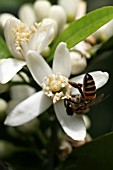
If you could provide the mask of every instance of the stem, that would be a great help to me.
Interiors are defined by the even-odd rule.
[[[54,170],[55,168],[55,164],[56,150],[58,141],[57,143],[58,139],[57,138],[57,124],[56,120],[53,121],[51,121],[51,129],[52,133],[50,143],[50,145],[49,150],[50,148],[49,155],[50,155],[49,160],[49,170]]]
[[[36,133],[36,134],[43,145],[44,146],[46,146],[47,142],[47,141],[41,130],[40,131],[39,127]]]

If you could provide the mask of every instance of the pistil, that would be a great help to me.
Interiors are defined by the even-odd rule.
[[[51,74],[47,77],[45,77],[42,85],[42,88],[44,92],[47,96],[52,98],[53,99],[53,103],[55,103],[61,99],[68,98],[66,97],[70,94],[71,88],[70,84],[67,82],[69,81],[68,78],[67,78],[63,76],[59,73],[55,73],[57,74]]]

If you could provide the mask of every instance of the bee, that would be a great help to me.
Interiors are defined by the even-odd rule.
[[[73,87],[78,89],[80,93],[81,94],[76,95],[72,95],[67,99],[64,100],[65,108],[66,106],[66,111],[68,115],[73,115],[74,113],[79,114],[84,114],[88,112],[91,106],[95,105],[102,101],[102,100],[104,96],[104,94],[102,94],[97,97],[96,96],[96,89],[95,82],[93,78],[90,74],[87,73],[84,77],[83,82],[83,84],[72,82],[69,81],[69,84]]]

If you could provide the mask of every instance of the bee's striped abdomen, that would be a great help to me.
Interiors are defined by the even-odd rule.
[[[86,74],[84,78],[83,85],[83,90],[84,98],[87,100],[93,100],[96,96],[96,88],[95,83],[93,78],[90,74]]]

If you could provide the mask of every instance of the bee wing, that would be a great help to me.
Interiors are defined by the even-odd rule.
[[[87,105],[89,107],[95,105],[96,105],[102,101],[104,96],[103,92],[102,94],[101,94],[98,96],[93,100],[88,102]]]
[[[80,111],[79,110],[83,111],[82,110],[86,109],[87,105],[87,103],[85,102],[78,103],[70,102],[72,109],[76,112]]]
[[[72,107],[75,108],[77,109],[75,110],[83,109],[87,107],[87,108],[91,106],[95,105],[99,103],[103,100],[104,94],[102,93],[101,95],[97,96],[94,100],[90,101],[85,101],[78,104],[76,102],[76,104],[72,102],[71,103]]]

